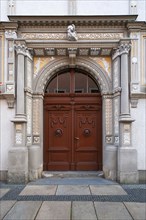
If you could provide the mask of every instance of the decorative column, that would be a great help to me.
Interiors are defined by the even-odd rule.
[[[15,71],[15,62],[14,51],[15,53],[14,46],[14,40],[17,39],[17,34],[16,30],[17,26],[15,26],[15,29],[6,29],[5,34],[5,40],[6,38],[5,45],[5,59],[6,69],[5,74],[6,72],[5,79],[5,89],[4,96],[6,99],[8,104],[8,108],[14,108],[15,96],[15,79],[14,75]]]
[[[139,67],[140,59],[138,54],[140,53],[140,34],[138,33],[139,31],[138,29],[134,28],[134,33],[132,29],[130,35],[132,45],[131,50],[131,95],[130,93],[131,99],[131,107],[133,108],[137,108],[138,100],[138,96],[136,95],[140,93],[140,76],[139,71],[140,71]]]
[[[121,92],[120,83],[120,61],[119,50],[115,50],[113,54],[112,59],[112,71],[113,69],[112,76],[112,95],[104,95],[103,98],[105,99],[103,103],[103,107],[105,108],[105,122],[103,122],[106,126],[106,140],[105,147],[104,160],[104,164],[103,168],[105,177],[109,179],[116,180],[117,180],[117,151],[119,144],[119,118],[120,90]]]
[[[43,95],[45,94],[39,93],[33,93],[32,102],[33,109],[33,113],[32,118],[33,116],[32,131],[32,146],[29,147],[29,179],[32,180],[42,177],[41,176],[43,168]]]
[[[107,94],[103,94],[103,113],[105,113],[105,116],[103,116],[103,143],[104,147],[103,152],[104,150],[103,157],[103,169],[104,175],[106,179],[116,180],[116,165],[117,163],[116,158],[117,160],[116,153],[117,155],[116,149],[113,143],[114,142],[113,135],[113,97],[112,93],[110,96],[107,92]]]
[[[16,115],[14,119],[12,121],[14,124],[14,147],[9,151],[8,156],[8,162],[9,160],[8,169],[8,181],[12,183],[12,182],[17,183],[24,183],[28,181],[28,151],[26,145],[26,121],[27,123],[25,108],[25,94],[24,90],[25,76],[25,64],[26,48],[25,41],[21,40],[23,41],[15,41],[16,44],[15,47],[17,55],[16,58],[17,62],[17,68],[16,79],[17,83],[16,92]]]
[[[132,147],[131,130],[132,122],[135,120],[131,119],[130,113],[130,109],[129,88],[129,60],[130,42],[125,39],[120,41],[119,51],[121,58],[121,90],[122,88],[121,95],[120,120],[119,119],[120,124],[120,145],[118,149],[118,181],[122,183],[135,183],[138,181],[137,162],[137,150]]]

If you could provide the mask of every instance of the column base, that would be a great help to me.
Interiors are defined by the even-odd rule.
[[[28,181],[28,151],[26,147],[16,147],[9,151],[8,156],[8,162],[9,160],[8,167],[8,182],[11,183],[27,183]]]
[[[29,164],[28,162],[29,166],[29,180],[31,181],[35,180],[39,178],[41,178],[42,173],[43,169],[43,166],[41,164],[41,157],[40,159],[41,155],[40,146],[36,145],[31,145],[33,146],[28,147],[28,156]]]
[[[111,180],[116,181],[117,177],[117,147],[115,146],[110,145],[112,146],[107,146],[105,150],[104,157],[104,163],[103,168],[104,176],[106,179],[110,179]]]
[[[137,180],[139,179],[138,176],[138,172],[137,171],[135,172],[118,172],[118,181],[119,183],[128,184],[136,184],[140,181]]]
[[[126,184],[133,183],[138,183],[138,178],[137,161],[137,153],[136,149],[134,149],[126,147],[122,147],[118,149],[118,182],[123,183],[128,183]]]

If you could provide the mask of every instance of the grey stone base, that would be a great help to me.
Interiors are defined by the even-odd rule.
[[[0,173],[0,181],[6,181],[7,179],[7,170],[1,170]]]
[[[134,184],[138,183],[138,172],[119,172],[118,175],[118,181],[119,183],[128,184]]]
[[[43,169],[43,165],[41,163],[40,156],[41,152],[40,150],[40,146],[36,145],[31,145],[33,146],[28,147],[28,156],[29,172],[29,180],[31,181],[35,180],[39,178],[41,178]]]
[[[20,172],[16,171],[18,172],[10,172],[9,170],[8,175],[8,183],[13,183],[17,184],[26,183],[28,182],[28,173]]]
[[[139,183],[146,183],[146,170],[140,170],[138,171],[139,175]]]
[[[113,180],[115,181],[117,177],[117,170],[116,172],[117,168],[117,147],[111,145],[110,147],[110,145],[106,147],[104,155],[104,160],[103,167],[104,177],[107,179]]]
[[[26,147],[16,147],[11,149],[8,154],[8,162],[9,160],[8,167],[8,182],[11,183],[27,183],[28,181],[28,151]]]
[[[33,169],[29,169],[29,181],[32,181],[38,179],[42,177],[42,174],[43,170],[41,166],[40,168],[35,170]]]
[[[118,182],[127,184],[134,183],[138,183],[138,178],[137,161],[137,151],[135,149],[128,147],[122,147],[118,149],[118,176],[117,178]]]

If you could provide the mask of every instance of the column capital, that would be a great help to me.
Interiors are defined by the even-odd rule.
[[[115,60],[119,55],[120,57],[120,49],[118,48],[114,48],[112,54],[112,60]]]
[[[19,41],[15,41],[15,49],[17,53],[18,54],[16,55],[21,54],[25,56],[27,52],[26,42],[23,40],[17,40]]]
[[[131,42],[128,40],[121,40],[119,46],[118,47],[120,55],[124,54],[128,54],[131,48]]]
[[[5,32],[5,38],[9,40],[10,39],[17,39],[17,33],[16,29],[6,29]]]

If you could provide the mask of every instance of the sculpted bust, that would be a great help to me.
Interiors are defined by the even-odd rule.
[[[67,31],[68,40],[71,41],[77,41],[78,37],[77,39],[77,34],[75,30],[75,26],[76,25],[72,24],[68,26]]]

